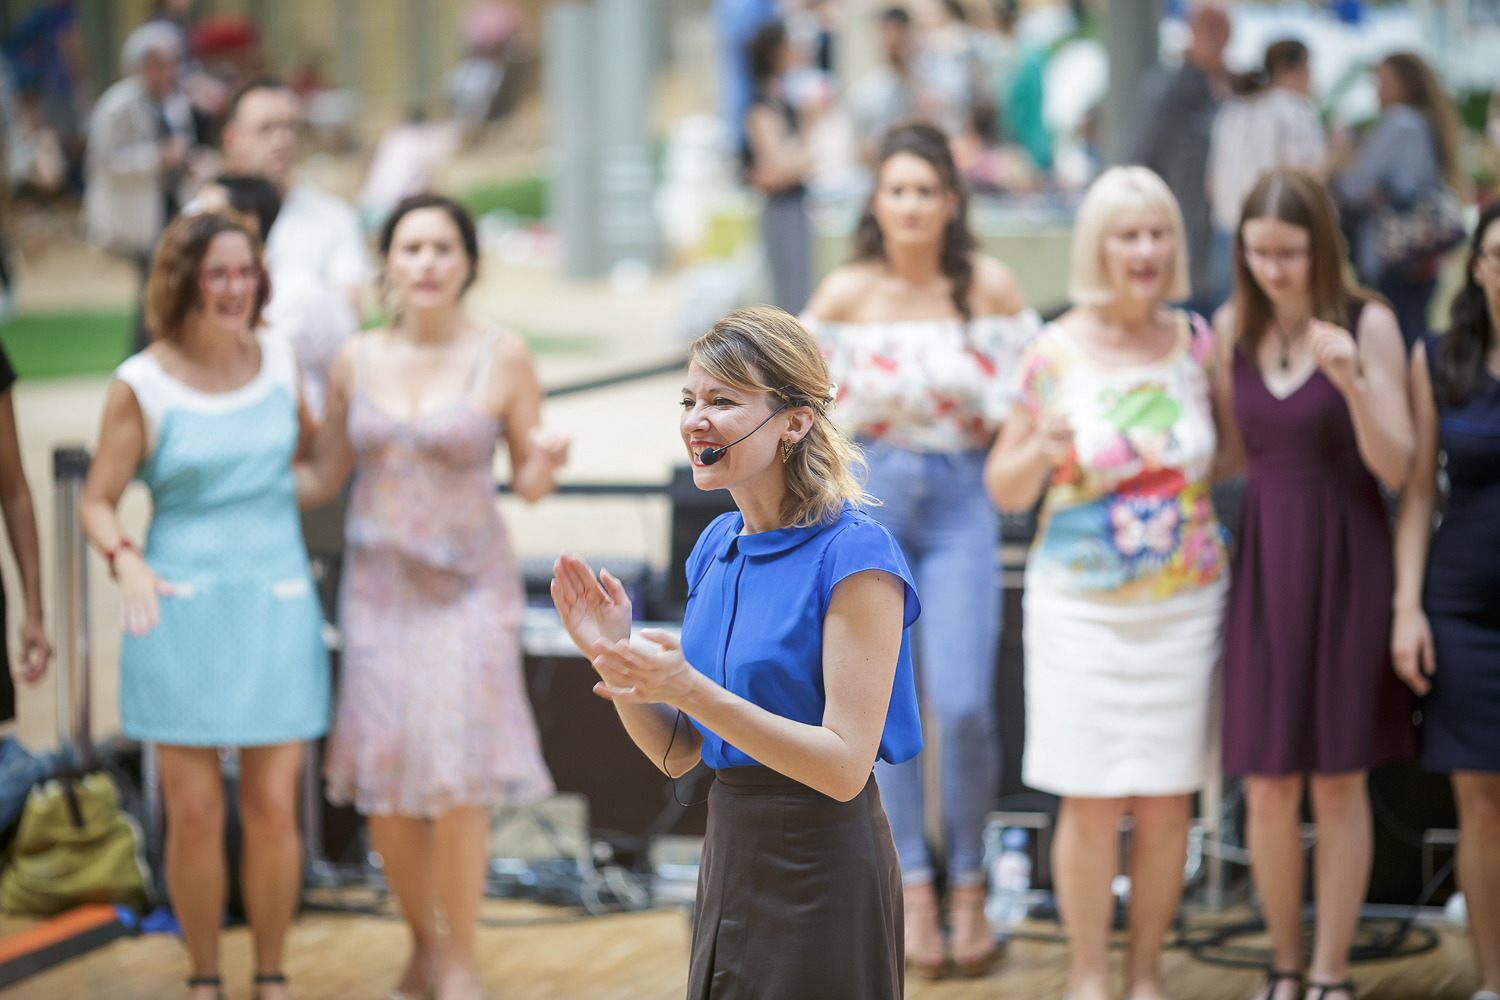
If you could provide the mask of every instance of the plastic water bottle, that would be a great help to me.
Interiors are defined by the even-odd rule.
[[[986,915],[991,923],[1004,927],[1015,927],[1025,919],[1028,909],[1027,897],[1030,890],[1031,861],[1027,853],[1028,835],[1025,829],[1013,827],[1005,830],[1001,838],[1002,850],[994,861],[991,873],[991,891],[986,907]]]

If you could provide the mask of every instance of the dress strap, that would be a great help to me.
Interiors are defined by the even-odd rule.
[[[498,336],[496,329],[490,327],[485,333],[479,354],[472,372],[469,392],[472,398],[477,399],[481,397],[486,386],[487,386]]]

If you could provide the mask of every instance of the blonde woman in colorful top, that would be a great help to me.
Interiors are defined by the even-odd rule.
[[[944,975],[950,955],[963,975],[983,975],[996,952],[983,912],[982,828],[996,795],[999,755],[993,688],[1001,609],[995,564],[999,518],[981,483],[984,458],[1008,409],[1008,381],[1020,349],[1041,326],[1006,267],[977,253],[966,220],[966,203],[945,135],[930,124],[909,123],[890,130],[878,160],[877,187],[856,234],[856,260],[827,277],[809,305],[807,322],[817,335],[838,389],[835,420],[861,444],[869,467],[868,491],[883,502],[869,512],[897,538],[930,610],[916,630],[921,697],[936,721],[950,900],[951,939],[945,955],[924,821],[923,760],[878,765],[876,771],[901,861],[905,898],[907,963],[921,975]]]
[[[1028,510],[1046,488],[1045,501],[1025,580],[1026,740],[1022,773],[1028,785],[1063,796],[1053,852],[1059,907],[1072,947],[1069,989],[1076,1000],[1109,998],[1108,949],[1121,818],[1133,815],[1128,998],[1161,1000],[1158,952],[1180,898],[1191,794],[1202,784],[1208,747],[1211,682],[1219,652],[1227,579],[1227,559],[1209,490],[1215,469],[1233,463],[1218,429],[1230,426],[1224,372],[1216,363],[1214,335],[1202,318],[1166,306],[1188,295],[1186,247],[1179,207],[1160,177],[1143,167],[1107,170],[1087,192],[1075,225],[1070,282],[1075,308],[1045,329],[1020,360],[1015,407],[986,466],[985,483],[1002,510]]]

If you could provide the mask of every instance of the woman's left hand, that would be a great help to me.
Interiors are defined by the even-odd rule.
[[[566,464],[570,445],[570,437],[564,432],[537,427],[532,429],[528,439],[530,450],[530,458],[539,471],[550,472]]]
[[[1319,368],[1340,392],[1346,396],[1353,392],[1359,369],[1358,346],[1349,331],[1330,323],[1312,319],[1309,330],[1309,346]]]
[[[631,646],[629,640],[621,640],[611,644],[601,640],[595,643],[593,665],[601,674],[619,681],[618,685],[600,681],[594,688],[595,693],[612,701],[642,704],[663,703],[678,707],[691,691],[694,684],[701,676],[684,658],[679,642],[670,634],[658,629],[644,629],[640,635],[660,648],[657,652]]]

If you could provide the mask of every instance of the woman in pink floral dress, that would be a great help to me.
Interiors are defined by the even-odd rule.
[[[567,438],[538,430],[540,393],[529,356],[519,337],[475,326],[462,312],[460,298],[473,279],[478,254],[473,221],[461,207],[442,197],[418,194],[398,205],[379,237],[387,281],[398,305],[392,326],[347,341],[332,369],[327,416],[308,461],[297,467],[299,498],[304,506],[326,501],[356,472],[346,526],[347,550],[340,605],[344,647],[341,684],[327,767],[330,798],[368,815],[371,839],[413,934],[413,956],[392,997],[479,997],[473,937],[488,854],[488,806],[543,797],[552,791],[523,682],[519,637],[524,594],[516,560],[495,504],[492,466],[496,446],[503,437],[511,456],[514,492],[535,501],[553,490],[552,472],[566,460]],[[437,910],[445,913],[446,941],[437,932]]]

